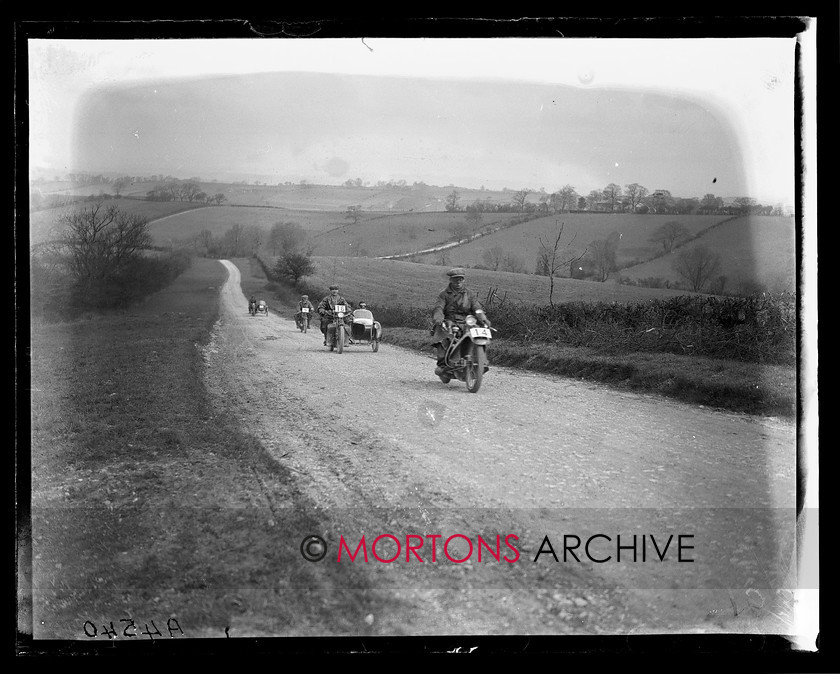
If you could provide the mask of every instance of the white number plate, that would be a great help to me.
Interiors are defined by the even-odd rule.
[[[481,327],[471,327],[469,333],[472,338],[484,338],[491,339],[492,337],[490,328]]]
[[[309,311],[309,309],[307,308],[302,308],[302,312],[304,313],[308,313]]]
[[[335,305],[333,310],[337,313],[345,313],[346,309],[346,305]]]

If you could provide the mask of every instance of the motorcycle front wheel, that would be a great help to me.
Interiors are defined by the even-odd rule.
[[[343,353],[344,345],[344,330],[342,326],[336,326],[336,334],[337,350],[339,354]]]
[[[308,322],[305,318],[303,321],[302,319],[302,327],[301,329],[304,334],[308,331]]]
[[[468,391],[472,393],[478,392],[482,382],[486,360],[485,346],[481,345],[472,345],[470,348],[470,357],[465,369],[465,382]]]

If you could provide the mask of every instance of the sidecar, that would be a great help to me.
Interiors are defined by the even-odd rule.
[[[268,306],[264,300],[260,300],[256,307],[256,315],[261,315],[268,316]]]
[[[382,333],[381,323],[374,320],[372,312],[366,309],[358,309],[353,311],[350,327],[351,338],[355,344],[369,344],[374,352],[378,351]]]

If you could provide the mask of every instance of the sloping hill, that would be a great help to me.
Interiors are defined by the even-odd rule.
[[[772,292],[792,292],[796,286],[796,235],[794,218],[778,216],[745,216],[725,222],[718,227],[714,227],[697,239],[676,248],[666,256],[621,270],[620,275],[631,279],[660,278],[678,281],[681,277],[674,271],[673,264],[680,252],[700,246],[706,246],[720,257],[720,268],[715,276],[727,276],[725,290],[736,291],[743,290],[748,292],[755,283]]]
[[[541,247],[540,240],[553,245],[559,229],[563,227],[559,250],[561,259],[570,258],[584,253],[594,240],[603,240],[615,232],[620,237],[617,253],[617,263],[621,266],[637,261],[648,260],[658,252],[660,245],[649,240],[655,230],[667,221],[678,221],[693,235],[724,219],[727,216],[661,216],[626,214],[586,213],[568,213],[560,215],[544,217],[509,227],[448,251],[449,263],[472,267],[486,264],[483,253],[492,248],[499,247],[506,254],[511,254],[520,258],[524,265],[524,272],[533,273]],[[420,262],[433,263],[438,261],[439,255],[431,254],[417,258]],[[566,268],[562,273],[569,275]]]

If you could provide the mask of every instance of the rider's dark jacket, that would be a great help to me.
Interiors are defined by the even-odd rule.
[[[315,306],[308,300],[304,301],[300,300],[297,306],[298,312],[299,314],[304,307],[311,309],[309,310],[315,312]]]
[[[475,313],[483,309],[474,292],[467,288],[456,290],[448,285],[438,296],[434,305],[432,317],[434,322],[441,322],[445,319],[448,320],[463,321],[466,315]]]
[[[334,310],[335,305],[344,305],[347,309],[347,314],[344,319],[346,323],[351,315],[349,303],[340,295],[335,298],[330,294],[323,298],[319,303],[317,310],[321,316],[321,326],[323,330],[330,321],[330,317],[326,316],[323,312]]]
[[[446,320],[462,322],[467,314],[474,314],[483,309],[474,292],[465,287],[457,291],[448,285],[438,296],[433,309],[432,318],[436,324]],[[445,341],[448,337],[446,331],[439,326],[433,330],[432,345]]]

